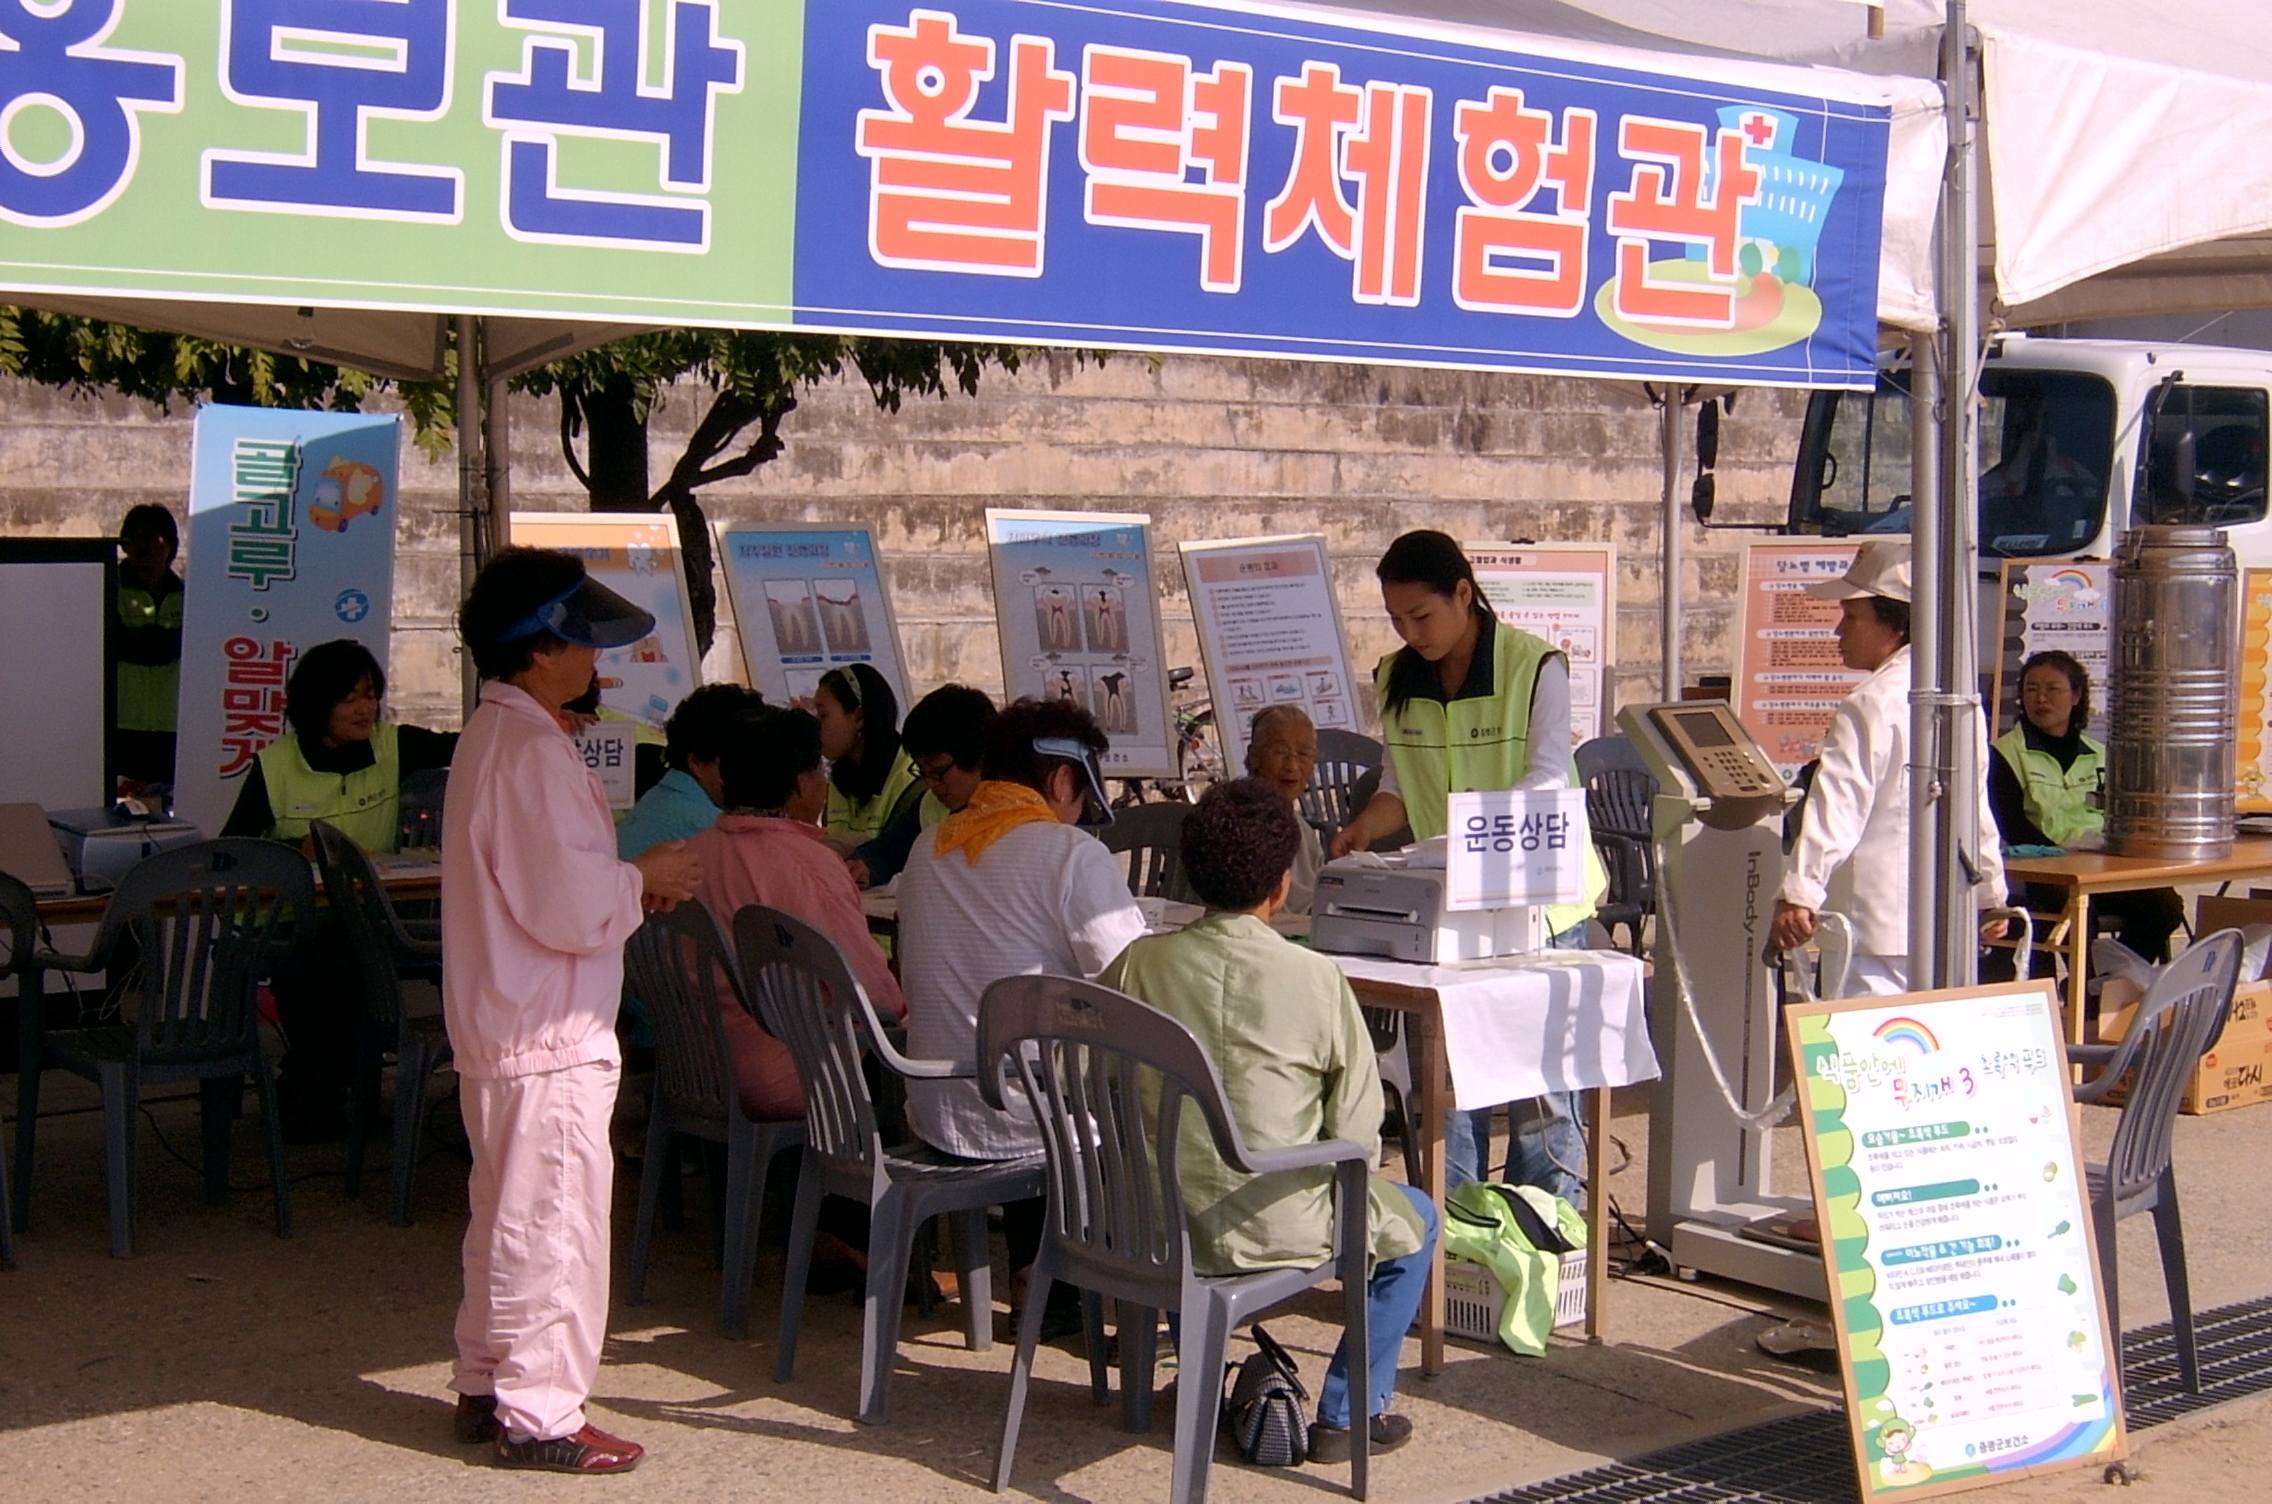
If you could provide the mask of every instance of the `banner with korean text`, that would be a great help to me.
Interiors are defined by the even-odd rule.
[[[639,324],[781,327],[1753,384],[1867,387],[1872,381],[1891,96],[1869,79],[1352,15],[1330,20],[1223,0],[396,0],[307,7],[299,0],[62,0],[0,12],[0,290],[502,314]]]
[[[1570,729],[1573,748],[1601,735],[1614,722],[1614,665],[1616,653],[1616,548],[1614,543],[1560,543],[1519,545],[1471,544],[1464,546],[1478,582],[1500,621],[1541,638],[1564,655],[1570,683]]]
[[[199,409],[194,430],[175,800],[176,814],[211,836],[218,835],[259,750],[287,732],[285,686],[296,659],[310,647],[339,638],[357,639],[385,666],[389,659],[400,423],[396,417],[211,406]]]
[[[1850,567],[1860,545],[1828,539],[1779,539],[1750,543],[1746,550],[1740,611],[1741,639],[1733,686],[1736,714],[1787,780],[1816,755],[1839,705],[1867,675],[1845,667],[1835,635],[1842,611],[1838,602],[1820,600],[1805,591],[1808,583],[1836,579]]]

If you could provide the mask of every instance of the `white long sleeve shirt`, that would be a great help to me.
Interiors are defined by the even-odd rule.
[[[1859,955],[1904,958],[1910,950],[1908,905],[1910,836],[1909,759],[1911,652],[1905,645],[1852,691],[1838,709],[1823,742],[1819,768],[1807,799],[1801,833],[1777,897],[1802,908],[1842,912],[1854,925]],[[1981,878],[1975,894],[1979,908],[1995,907],[2004,900],[2000,843],[1987,801],[1985,770],[1976,790],[1981,847],[1973,856]],[[1979,768],[1987,767],[1985,738],[1977,736]]]

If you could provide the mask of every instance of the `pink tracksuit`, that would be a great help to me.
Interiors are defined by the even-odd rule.
[[[623,944],[643,920],[641,874],[616,856],[613,824],[601,788],[552,714],[516,687],[489,681],[453,757],[443,845],[444,1004],[473,1162],[453,1389],[467,1395],[495,1394],[499,1421],[515,1440],[569,1436],[585,1425],[582,1407],[596,1376],[608,1313],[612,1160],[607,1134],[621,1071],[615,1024],[621,993]]]

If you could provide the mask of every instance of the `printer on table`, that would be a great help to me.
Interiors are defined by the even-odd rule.
[[[1534,953],[1546,949],[1549,938],[1544,907],[1530,905],[1454,912],[1447,905],[1447,875],[1440,841],[1394,854],[1359,853],[1327,863],[1320,869],[1311,910],[1310,946],[1319,951],[1378,956],[1417,964],[1437,964]]]
[[[202,840],[198,826],[172,819],[140,817],[121,812],[114,806],[48,812],[47,819],[82,890],[93,893],[115,888],[129,869],[148,857]]]

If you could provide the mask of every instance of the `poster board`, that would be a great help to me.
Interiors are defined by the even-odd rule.
[[[1735,682],[1737,715],[1787,780],[1816,755],[1837,707],[1867,675],[1843,667],[1834,633],[1842,612],[1838,602],[1818,600],[1803,591],[1806,584],[1843,575],[1861,548],[1858,542],[1809,538],[1756,541],[1747,545],[1740,604],[1741,635]]]
[[[1112,743],[1103,764],[1111,777],[1168,777],[1178,772],[1159,631],[1149,515],[989,509],[986,521],[1006,697],[1069,698],[1091,712]]]
[[[1269,705],[1293,705],[1303,710],[1318,729],[1358,730],[1360,717],[1325,539],[1320,533],[1179,544],[1197,633],[1228,768],[1243,770],[1254,717]]]
[[[1481,587],[1502,622],[1541,637],[1564,653],[1570,667],[1572,747],[1604,734],[1614,723],[1613,687],[1616,638],[1616,552],[1613,544],[1552,543],[1523,545],[1481,544],[1464,546]]]
[[[512,513],[509,521],[512,544],[554,549],[580,556],[592,578],[656,617],[656,631],[632,645],[602,651],[598,657],[602,705],[649,729],[661,729],[680,700],[700,684],[700,665],[676,519],[672,514]]]
[[[115,630],[117,544],[111,539],[0,538],[0,642],[15,645],[37,644],[37,650],[0,653],[0,803],[35,803],[48,810],[83,809],[108,803],[115,789],[108,762],[108,729],[116,719]]]
[[[2103,742],[2107,736],[2112,635],[2112,564],[2100,561],[2027,562],[2007,560],[2003,563],[1999,598],[2002,606],[2000,644],[1993,671],[1991,740],[2020,723],[2020,667],[2034,653],[2057,649],[2073,655],[2089,674],[2092,713],[2085,732]]]
[[[2272,569],[2249,568],[2242,571],[2242,635],[2237,722],[2238,737],[2236,810],[2249,813],[2272,813]]]
[[[771,522],[763,524],[715,524],[717,549],[743,655],[753,686],[775,705],[810,699],[821,677],[832,669],[863,662],[881,674],[892,689],[902,718],[912,703],[896,621],[882,573],[873,529],[865,524]]]
[[[1794,1005],[1784,1011],[1817,1215],[1835,1259],[1832,1312],[1863,1504],[1935,1495],[2081,1464],[2100,1465],[2126,1454],[2119,1359],[2108,1323],[2054,983],[2038,981]]]

